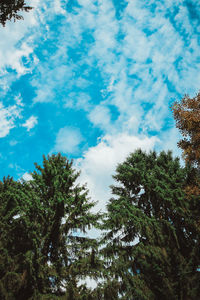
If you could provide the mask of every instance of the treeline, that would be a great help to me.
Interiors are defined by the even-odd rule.
[[[44,157],[42,166],[35,164],[36,169],[33,173],[30,181],[16,181],[10,177],[4,178],[0,183],[0,300],[27,299],[106,300],[115,300],[119,299],[130,300],[198,300],[200,293],[200,257],[199,253],[200,221],[200,94],[193,98],[185,97],[179,102],[174,103],[172,110],[177,126],[183,135],[183,139],[178,144],[183,151],[185,166],[181,166],[178,158],[173,158],[171,151],[158,153],[154,151],[148,153],[138,150],[128,156],[124,162],[118,165],[114,177],[116,184],[111,187],[113,196],[107,203],[107,210],[105,214],[92,213],[95,203],[89,199],[87,187],[76,184],[79,173],[74,170],[72,163],[60,154]],[[101,237],[96,239],[87,237],[86,233],[91,227],[102,231]],[[97,281],[97,286],[92,289],[88,288],[86,282],[92,279]]]

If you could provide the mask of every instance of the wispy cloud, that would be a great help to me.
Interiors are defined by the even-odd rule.
[[[6,68],[10,68],[14,70],[19,76],[24,74],[30,71],[29,67],[27,66],[27,62],[28,62],[31,54],[33,54],[33,49],[34,47],[32,35],[34,30],[34,27],[39,25],[37,18],[37,8],[39,1],[37,0],[32,0],[29,4],[35,8],[28,13],[21,13],[25,19],[23,21],[13,22],[7,22],[5,27],[0,26],[0,34],[1,38],[0,43],[0,67],[1,71],[0,74],[5,71]],[[24,57],[27,60],[25,65],[23,61]],[[33,59],[34,55],[30,58]],[[30,35],[30,29],[32,34]]]
[[[89,115],[89,119],[94,125],[99,127],[100,128],[104,131],[108,132],[110,127],[110,123],[111,115],[110,111],[107,106],[100,105],[96,105],[93,110],[90,111]]]
[[[29,131],[37,125],[38,121],[37,117],[33,116],[29,117],[31,118],[28,118],[24,124],[21,125],[27,129],[27,131]]]
[[[79,129],[75,128],[65,127],[60,129],[56,137],[56,140],[55,145],[53,151],[62,152],[66,154],[74,154],[78,151],[78,147],[81,142],[82,142],[83,138],[81,134]]]
[[[4,106],[2,102],[0,102],[0,138],[2,138],[8,135],[11,129],[15,127],[15,120],[21,118],[21,107],[14,105],[6,107]]]
[[[87,112],[91,110],[92,104],[89,102],[91,102],[91,98],[89,94],[83,92],[75,93],[77,92],[72,92],[68,94],[70,95],[65,96],[67,97],[66,98],[64,106],[66,108],[68,108],[80,110],[81,109]]]
[[[95,65],[101,75],[104,86],[101,97],[96,101],[97,105],[114,104],[121,114],[119,121],[127,120],[134,111],[139,118],[138,127],[145,125],[145,129],[160,130],[164,124],[160,121],[168,115],[166,107],[170,100],[178,94],[182,96],[185,92],[195,92],[199,87],[199,65],[198,61],[199,53],[198,37],[190,18],[187,6],[179,3],[178,11],[175,3],[169,2],[165,5],[157,1],[155,5],[148,5],[141,1],[128,1],[120,19],[116,18],[115,6],[112,1],[99,1],[96,5],[88,1],[78,1],[79,6],[74,6],[72,13],[64,12],[60,1],[56,4],[59,8],[56,12],[64,16],[60,22],[57,38],[57,43],[53,53],[47,53],[46,62],[41,64],[32,82],[36,92],[35,102],[54,102],[59,92],[61,102],[66,99],[70,93],[74,92],[74,98],[79,97],[80,89],[86,89],[89,83],[88,75]],[[144,103],[153,103],[153,117],[159,113],[160,119],[149,122],[150,117],[149,113],[144,119],[140,106]],[[49,31],[48,40],[54,39],[54,32]],[[79,109],[82,103],[77,101],[73,109]],[[194,72],[196,76],[194,80],[189,79]],[[88,39],[84,36],[86,32],[92,39]],[[84,65],[86,67],[85,71],[79,75]],[[134,110],[137,103],[138,111]],[[91,111],[95,108],[90,106]],[[70,53],[73,48],[73,55]],[[78,84],[84,82],[82,86]]]
[[[32,176],[30,174],[26,172],[27,173],[24,173],[22,177],[25,181],[29,181],[32,180]]]
[[[94,33],[95,42],[91,47],[90,54],[93,60],[97,60],[102,70],[102,75],[107,83],[107,95],[103,90],[106,101],[102,101],[103,107],[107,103],[116,105],[120,113],[119,122],[124,122],[131,118],[134,113],[140,121],[136,124],[147,131],[152,130],[160,131],[165,125],[165,119],[169,114],[169,102],[178,95],[183,96],[186,91],[194,93],[199,87],[199,52],[198,37],[193,29],[193,24],[188,17],[188,9],[183,4],[179,6],[178,12],[175,13],[175,5],[169,2],[167,6],[157,2],[156,5],[146,5],[141,1],[129,1],[118,23],[114,15],[114,8],[111,2],[107,1],[106,4],[101,4],[98,14],[97,21],[97,26]],[[191,33],[187,45],[184,41],[184,34]],[[143,104],[153,104],[148,107],[146,106],[144,111],[140,110]],[[191,74],[196,74],[193,83]],[[182,23],[180,31],[180,18]],[[186,25],[183,23],[186,17]],[[107,38],[108,42],[104,42]],[[119,37],[120,32],[122,37]]]

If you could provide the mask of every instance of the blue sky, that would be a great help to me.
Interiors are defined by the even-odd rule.
[[[0,177],[10,175],[17,179],[23,177],[27,180],[29,172],[34,170],[34,162],[42,163],[42,156],[60,151],[69,158],[73,158],[76,168],[82,169],[80,183],[87,182],[92,199],[99,200],[98,208],[102,208],[109,197],[109,186],[112,182],[111,174],[113,174],[117,163],[122,162],[128,154],[137,148],[162,150],[172,149],[176,155],[181,155],[176,145],[180,135],[175,127],[170,108],[174,100],[179,100],[186,94],[193,96],[199,91],[200,75],[200,8],[197,1],[161,0],[157,1],[133,0],[84,0],[52,1],[26,0],[35,8],[29,13],[24,13],[24,20],[8,24],[0,29]]]

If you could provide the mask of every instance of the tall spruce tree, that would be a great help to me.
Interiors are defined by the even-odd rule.
[[[64,157],[59,154],[43,158],[43,166],[35,165],[37,170],[32,173],[32,179],[28,182],[16,182],[12,179],[8,178],[3,180],[0,184],[1,217],[0,222],[0,234],[1,238],[0,247],[1,256],[0,279],[0,287],[1,299],[55,299],[83,299],[89,299],[90,292],[87,290],[85,285],[78,285],[80,279],[84,279],[86,275],[95,277],[97,273],[96,267],[98,263],[95,255],[97,244],[95,239],[86,238],[84,235],[88,229],[97,225],[98,215],[92,214],[90,210],[94,205],[88,197],[88,191],[85,186],[76,185],[76,180],[79,175],[72,167],[72,162],[70,162]]]
[[[104,276],[108,278],[104,288],[104,295],[101,299],[158,300],[197,300],[199,295],[199,274],[197,270],[199,259],[196,255],[197,239],[197,229],[193,221],[193,208],[196,204],[196,198],[191,202],[185,197],[184,188],[190,175],[190,169],[181,167],[178,158],[173,158],[171,152],[162,152],[158,155],[154,152],[146,153],[139,150],[127,157],[124,163],[118,165],[114,178],[118,184],[112,186],[112,192],[115,197],[111,198],[107,206],[108,212],[104,222],[104,227],[107,231],[102,241],[105,246],[102,250],[104,257],[106,270]],[[116,290],[114,299],[112,290]]]
[[[33,8],[31,7],[26,5],[25,1],[23,0],[1,0],[0,3],[0,22],[4,27],[8,20],[10,21],[11,19],[15,21],[14,22],[17,20],[23,19],[23,16],[18,13],[24,11],[28,12]]]

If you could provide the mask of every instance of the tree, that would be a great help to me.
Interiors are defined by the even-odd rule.
[[[173,115],[176,122],[176,126],[180,131],[184,138],[178,142],[178,146],[183,150],[183,158],[185,159],[186,163],[192,165],[194,171],[191,178],[190,182],[186,189],[188,195],[200,195],[200,184],[199,180],[200,168],[200,92],[194,98],[190,98],[186,95],[180,102],[175,102],[172,107]]]
[[[19,182],[15,182],[12,178],[8,177],[9,178],[4,178],[2,182],[0,182],[0,299],[13,299],[18,293],[21,287],[24,283],[24,274],[25,266],[27,262],[26,255],[32,247],[30,243],[30,239],[27,238],[27,233],[24,227],[24,219],[22,210],[22,206],[25,204],[23,195],[22,194],[21,184]]]
[[[150,300],[156,299],[187,300],[198,299],[199,292],[199,274],[197,270],[200,260],[196,255],[197,239],[198,232],[193,220],[193,209],[197,202],[196,198],[189,202],[185,196],[184,188],[190,175],[190,168],[181,168],[178,158],[173,158],[171,152],[162,152],[158,155],[154,152],[146,153],[139,150],[127,157],[125,162],[118,165],[114,178],[118,184],[112,186],[112,192],[115,197],[110,199],[107,208],[108,212],[103,227],[106,232],[103,239],[104,247],[102,251],[105,260],[107,277],[110,282],[110,290],[114,287],[118,294],[119,299]],[[113,299],[104,294],[104,300]]]
[[[23,19],[23,16],[18,14],[19,11],[25,11],[27,12],[31,10],[33,8],[29,6],[26,6],[26,2],[25,4],[24,0],[1,0],[0,7],[0,22],[4,27],[5,25],[7,20],[9,20],[13,19],[15,23],[16,19],[17,20]]]
[[[1,226],[0,231],[1,241],[0,246],[1,258],[0,281],[0,287],[1,299],[41,299],[62,299],[63,294],[66,299],[85,299],[90,294],[85,285],[78,285],[80,279],[86,276],[96,276],[97,272],[96,268],[98,264],[95,254],[97,246],[96,240],[88,238],[84,236],[88,228],[96,227],[99,216],[94,214],[90,211],[94,204],[88,197],[88,191],[85,186],[81,186],[76,183],[79,173],[74,170],[71,163],[64,157],[59,154],[46,157],[43,157],[43,167],[35,163],[36,169],[32,174],[32,179],[28,182],[16,182],[10,178],[5,179],[0,184],[1,215],[0,224]],[[8,285],[8,278],[13,278],[14,286]],[[84,291],[85,298],[81,298]]]
[[[187,195],[188,201],[194,202],[194,197],[198,199],[196,204],[193,208],[193,219],[196,225],[197,230],[198,234],[197,239],[196,256],[199,257],[199,248],[198,244],[200,243],[200,203],[199,199],[200,195],[200,91],[194,98],[190,98],[187,94],[180,102],[175,102],[172,107],[173,115],[176,122],[176,126],[180,131],[183,136],[183,138],[178,142],[178,146],[182,149],[183,153],[183,157],[185,160],[186,164],[192,166],[192,173],[191,171],[187,186],[185,187],[185,191]]]
[[[175,102],[172,107],[172,109],[177,128],[179,129],[182,134],[184,138],[179,141],[178,145],[183,151],[183,155],[186,161],[200,168],[200,92],[194,98],[190,98],[186,95],[180,102]]]

